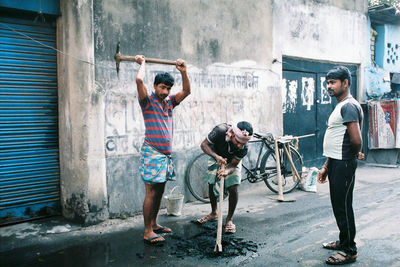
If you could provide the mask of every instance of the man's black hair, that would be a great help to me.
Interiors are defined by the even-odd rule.
[[[326,75],[326,79],[339,79],[342,83],[346,79],[347,79],[350,87],[351,83],[351,73],[349,69],[347,67],[343,66],[338,66],[328,71],[328,72]]]
[[[251,124],[249,122],[245,121],[240,121],[242,122],[237,123],[237,127],[241,130],[246,130],[249,134],[250,135],[254,134],[253,133],[253,128]]]
[[[174,84],[174,79],[171,74],[170,74],[167,72],[161,72],[163,73],[159,73],[155,76],[154,85],[159,85],[157,84],[163,83],[168,86],[171,86],[171,88]]]

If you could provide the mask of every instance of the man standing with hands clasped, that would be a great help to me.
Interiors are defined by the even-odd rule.
[[[169,95],[174,82],[174,78],[169,73],[165,72],[157,74],[154,81],[154,92],[149,96],[144,82],[145,74],[145,57],[142,55],[136,55],[135,60],[140,66],[137,73],[136,80],[139,103],[142,110],[145,126],[145,136],[141,151],[141,156],[140,173],[145,186],[145,197],[143,205],[143,213],[145,229],[144,232],[144,243],[153,244],[166,241],[160,234],[173,232],[170,228],[162,226],[157,223],[157,216],[167,180],[175,180],[175,174],[173,168],[171,156],[173,135],[173,109],[190,94],[190,84],[185,63],[181,58],[176,61],[176,67],[181,74],[182,80],[182,88],[176,95]]]
[[[330,257],[326,260],[326,264],[339,265],[355,262],[357,257],[357,249],[355,241],[356,229],[352,204],[353,200],[353,193],[355,178],[355,173],[357,166],[357,159],[364,159],[364,154],[360,152],[362,147],[362,137],[361,132],[363,117],[363,112],[361,106],[350,94],[351,74],[349,70],[343,66],[339,66],[330,70],[326,75],[327,89],[330,96],[336,98],[338,103],[328,119],[328,127],[324,136],[323,151],[323,155],[328,158],[320,170],[318,176],[318,182],[325,184],[327,176],[329,181],[331,202],[333,211],[339,230],[339,240],[323,244],[323,248],[339,251]]]

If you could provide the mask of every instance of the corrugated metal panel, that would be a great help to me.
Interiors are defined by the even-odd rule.
[[[56,47],[56,28],[51,23],[42,23],[0,16],[0,224],[24,220],[56,213],[59,209],[60,194],[59,181],[58,121],[57,98],[57,71],[56,52],[11,30],[14,29],[51,47]]]

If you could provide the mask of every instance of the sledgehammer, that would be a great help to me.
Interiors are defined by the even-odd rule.
[[[216,244],[214,250],[214,252],[222,253],[222,241],[221,243],[222,235],[222,216],[223,218],[222,211],[223,207],[224,191],[224,177],[222,177],[220,181],[219,196],[218,218],[217,236],[216,240]],[[220,170],[224,170],[225,168],[225,164],[223,164],[220,166]]]
[[[120,51],[120,42],[118,42],[116,50],[116,53],[114,57],[116,64],[117,75],[118,73],[119,75],[120,66],[120,62],[123,61],[130,61],[135,62],[135,58],[134,56],[130,56],[122,55]],[[148,63],[164,64],[171,65],[175,65],[177,61],[162,59],[150,58],[146,57],[145,60]]]

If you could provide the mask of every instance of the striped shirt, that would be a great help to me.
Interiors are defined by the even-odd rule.
[[[165,109],[163,109],[161,104],[154,93],[148,96],[142,100],[138,100],[141,107],[145,125],[145,137],[144,141],[160,152],[167,155],[171,154],[172,150],[173,132],[173,110],[179,103],[176,102],[175,95],[171,95],[164,100],[165,104]]]

